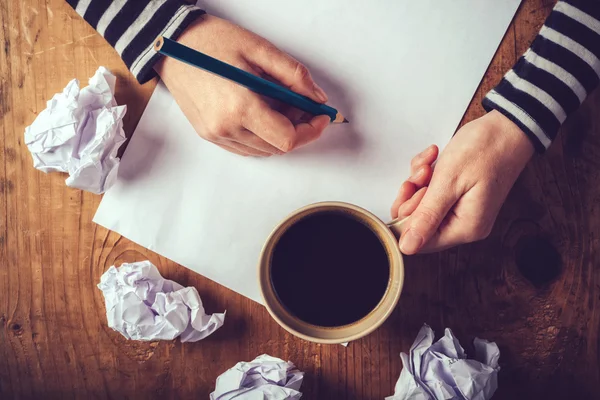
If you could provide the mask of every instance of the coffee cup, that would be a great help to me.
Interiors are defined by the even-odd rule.
[[[327,344],[343,343],[356,340],[374,331],[389,317],[397,304],[403,287],[404,275],[403,258],[398,246],[398,241],[404,220],[395,220],[387,224],[365,209],[344,202],[323,202],[309,205],[295,211],[278,224],[267,239],[260,256],[259,267],[259,282],[263,301],[270,315],[286,330],[296,336],[312,342]]]

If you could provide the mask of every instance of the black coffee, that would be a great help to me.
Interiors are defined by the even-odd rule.
[[[330,327],[350,324],[363,318],[377,306],[386,291],[390,275],[389,261],[384,246],[376,235],[365,224],[345,213],[328,211],[310,215],[297,222],[287,230],[276,244],[272,258],[271,277],[273,286],[281,302],[290,312],[303,321],[316,325]]]

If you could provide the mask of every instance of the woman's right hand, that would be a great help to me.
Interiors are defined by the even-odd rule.
[[[246,156],[267,156],[286,153],[317,139],[329,124],[330,118],[324,115],[313,117],[294,109],[277,110],[258,94],[227,80],[165,56],[155,68],[190,122],[201,137],[231,152]],[[220,60],[257,75],[272,79],[296,92],[321,103],[327,102],[327,97],[323,90],[315,83],[306,67],[264,39],[223,19],[208,15],[204,15],[186,29],[176,41]]]

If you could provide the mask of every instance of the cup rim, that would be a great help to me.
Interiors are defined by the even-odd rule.
[[[323,344],[337,344],[353,341],[368,335],[382,325],[392,313],[398,302],[403,288],[404,278],[404,268],[403,257],[399,249],[397,240],[386,224],[372,213],[358,206],[349,203],[334,201],[328,201],[309,204],[292,212],[279,222],[271,232],[265,242],[261,251],[258,266],[259,283],[261,296],[264,304],[272,318],[289,333],[308,341]],[[372,229],[382,242],[390,257],[390,281],[380,303],[366,316],[351,324],[338,327],[323,327],[304,322],[285,310],[285,306],[279,301],[272,286],[270,276],[270,261],[271,251],[275,241],[294,223],[294,219],[300,216],[304,217],[325,209],[349,211],[360,216],[376,226],[379,230]],[[301,332],[288,324],[278,314],[274,308],[279,308],[286,314],[285,318],[294,320],[310,329],[326,331],[333,331],[345,329],[352,326],[364,324],[365,328],[351,334],[335,338],[322,338]],[[392,273],[397,273],[396,279],[392,279]]]

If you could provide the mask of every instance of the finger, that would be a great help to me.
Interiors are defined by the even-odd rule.
[[[433,237],[448,212],[458,199],[456,191],[446,185],[445,180],[440,174],[437,180],[435,175],[430,186],[416,209],[409,218],[408,223],[408,227],[401,237],[400,242],[400,248],[404,254],[414,254],[419,251],[421,247]]]
[[[325,115],[321,115],[313,118],[310,121],[296,125],[295,128],[297,136],[297,140],[295,148],[303,146],[319,138],[324,130],[329,126],[330,122],[330,117]]]
[[[261,157],[268,157],[272,155],[272,154],[265,152],[259,150],[237,142],[230,140],[216,144],[227,147],[233,149],[237,150],[238,154],[243,153],[248,156]]]
[[[415,211],[422,200],[427,191],[427,187],[423,187],[416,192],[410,199],[400,205],[397,211],[398,214],[397,217],[402,218],[408,217]]]
[[[439,153],[439,148],[435,145],[431,145],[423,151],[415,156],[411,161],[411,175],[414,175],[419,168],[425,165],[431,166],[437,158]]]
[[[429,165],[422,165],[412,174],[408,181],[412,183],[419,189],[429,184],[431,180],[433,173],[433,168]]]
[[[257,67],[295,92],[306,96],[318,102],[323,103],[327,101],[327,96],[323,90],[314,82],[308,69],[292,57],[280,50],[272,44],[266,41],[261,41],[257,47],[251,51],[246,52],[244,55],[247,61]]]
[[[280,101],[268,98],[262,98],[272,109],[282,114],[286,117],[295,125],[302,122],[307,122],[314,117],[313,115],[294,107]]]
[[[493,220],[491,224],[482,223],[479,219],[474,221],[463,217],[459,217],[460,213],[451,211],[446,216],[435,235],[418,251],[421,253],[427,253],[441,251],[462,244],[475,242],[487,238],[491,232],[493,225]]]
[[[250,131],[246,129],[242,128],[240,132],[230,139],[230,140],[249,147],[253,148],[262,152],[267,153],[271,155],[279,155],[283,154],[283,152],[265,141],[261,138]]]
[[[398,211],[400,206],[414,195],[417,189],[415,185],[412,182],[406,181],[401,185],[396,198],[392,205],[391,210],[391,215],[393,219],[398,218]]]
[[[442,223],[440,228],[428,242],[424,244],[418,253],[430,253],[445,250],[452,247],[469,242],[466,238],[467,236],[464,225],[454,213],[451,210],[447,215]]]
[[[285,153],[292,150],[295,146],[297,141],[296,129],[289,119],[280,113],[274,110],[270,107],[261,99],[257,99],[256,104],[250,107],[242,121],[242,126],[272,146]]]
[[[279,110],[282,114],[288,118],[294,125],[307,122],[311,120],[314,116],[311,114],[291,106],[283,105]]]
[[[433,172],[433,169],[428,165],[424,165],[419,168],[409,179],[402,184],[395,200],[392,205],[391,210],[392,218],[398,218],[398,210],[400,206],[414,195],[416,191],[426,186],[430,183]]]
[[[436,234],[422,247],[421,251],[426,252],[439,251],[451,247],[462,244],[474,242],[487,238],[491,232],[502,202],[502,200],[495,206],[485,202],[486,197],[490,195],[483,189],[474,188],[460,198],[449,211],[437,230]],[[484,203],[480,202],[484,199]]]
[[[282,114],[272,109],[263,100],[258,100],[258,103],[248,115],[242,123],[244,127],[270,144],[285,153],[304,145],[318,138],[326,127],[329,125],[330,118],[324,115],[315,117],[305,123],[301,123],[295,126]]]

